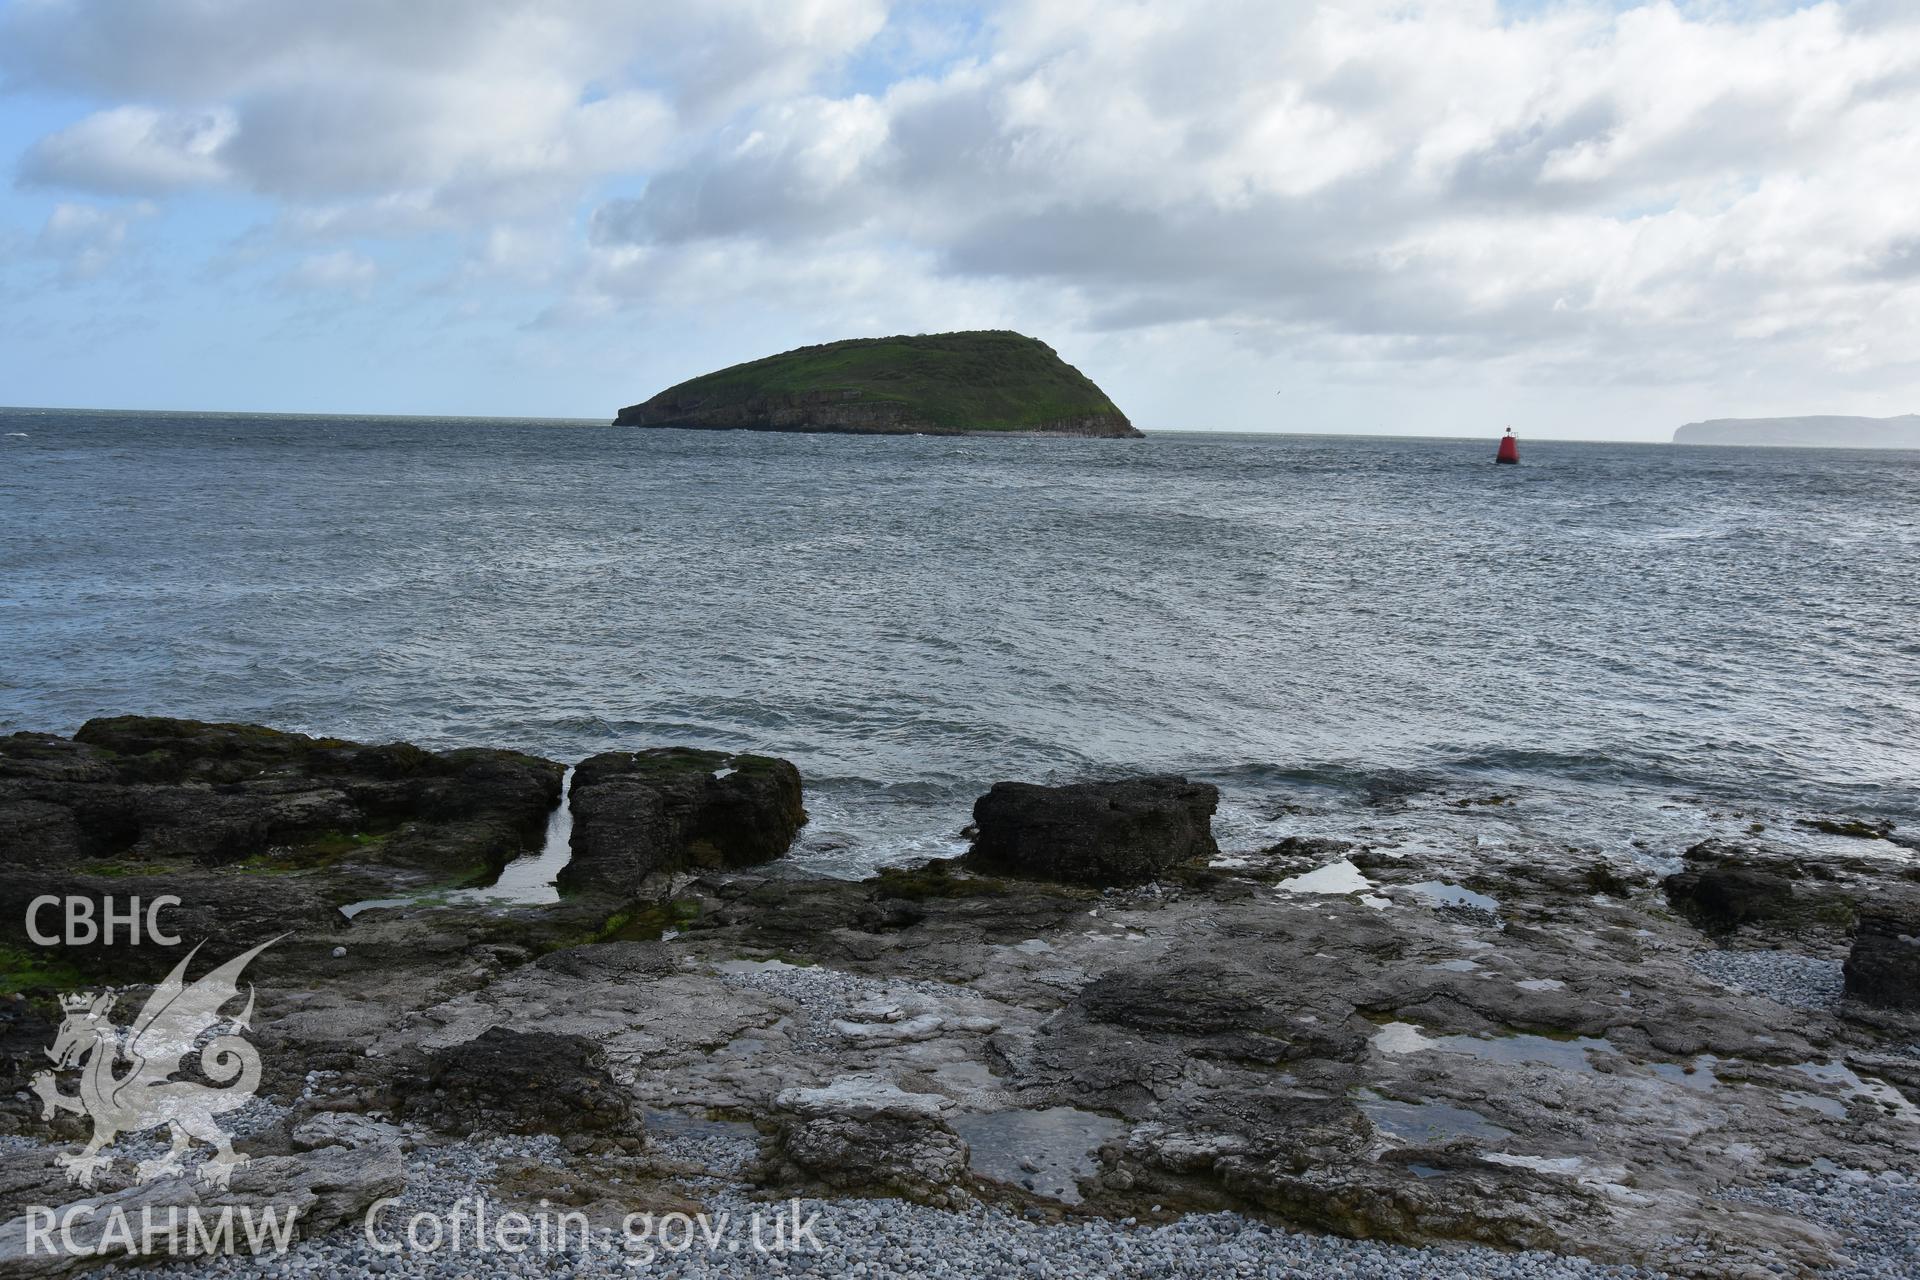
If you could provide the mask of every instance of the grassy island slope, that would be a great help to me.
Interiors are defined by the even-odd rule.
[[[845,340],[797,349],[693,378],[619,412],[615,425],[876,434],[1030,433],[1087,436],[1136,436],[1140,434],[1098,386],[1043,343],[1010,331],[971,332]]]

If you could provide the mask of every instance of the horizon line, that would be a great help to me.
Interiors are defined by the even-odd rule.
[[[342,419],[538,424],[616,428],[612,418],[563,415],[522,415],[372,411],[139,408],[71,405],[0,405],[0,413],[92,413],[96,414],[308,419]],[[1423,440],[1476,442],[1497,437],[1507,427],[1488,428],[1489,435],[1437,434],[1384,430],[1301,430],[1230,427],[1139,427],[1149,435],[1240,435]],[[1521,437],[1543,442],[1609,444],[1673,444],[1671,439],[1630,439],[1575,436],[1532,435]],[[832,432],[772,432],[763,434],[837,434]],[[989,438],[994,433],[985,431],[961,438]],[[659,430],[655,428],[618,427],[622,430]],[[896,433],[909,436],[923,433]]]

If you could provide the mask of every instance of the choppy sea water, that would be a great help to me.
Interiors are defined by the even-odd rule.
[[[807,774],[812,819],[795,864],[838,874],[955,849],[973,798],[991,782],[1175,769],[1221,784],[1223,845],[1247,850],[1289,833],[1358,835],[1403,849],[1582,848],[1668,859],[1695,840],[1760,824],[1791,842],[1826,843],[1797,820],[1842,814],[1920,827],[1920,454],[1525,442],[1522,467],[1491,466],[1494,442],[1190,434],[1126,441],[881,438],[627,430],[577,424],[0,410],[0,728],[70,731],[91,715],[137,712],[242,720],[362,739],[517,746],[570,762],[606,748],[682,743],[785,754]]]

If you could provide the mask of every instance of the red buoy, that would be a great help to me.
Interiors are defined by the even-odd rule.
[[[1502,464],[1517,464],[1519,460],[1517,445],[1517,440],[1510,427],[1499,443],[1495,462]]]

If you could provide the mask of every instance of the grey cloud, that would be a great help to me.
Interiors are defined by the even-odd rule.
[[[1852,27],[1860,31],[1871,32],[1920,27],[1920,10],[1908,0],[1854,0],[1844,8],[1843,18]]]
[[[373,70],[383,65],[420,71],[461,66],[503,21],[537,13],[539,6],[526,0],[480,6],[459,0],[410,0],[402,5],[380,0],[330,0],[326,3],[291,3],[262,0],[72,0],[62,4],[12,5],[0,19],[0,62],[11,84],[124,98],[208,100],[256,86],[288,61],[333,60],[343,53]]]
[[[445,152],[433,154],[442,121],[431,93],[412,90],[404,83],[387,81],[357,86],[349,93],[317,94],[305,85],[251,96],[227,151],[231,164],[258,190],[295,198],[316,199],[428,188],[444,177]]]
[[[1468,200],[1564,202],[1582,198],[1581,193],[1551,190],[1557,185],[1544,178],[1544,171],[1554,156],[1580,144],[1604,144],[1621,122],[1613,104],[1595,99],[1558,118],[1529,122],[1525,127],[1507,131],[1488,146],[1467,154],[1458,163],[1452,175],[1453,193]]]
[[[730,106],[799,89],[821,66],[847,54],[878,32],[885,12],[878,0],[794,4],[784,0],[711,0],[699,5],[635,4],[628,0],[342,0],[66,0],[62,3],[16,4],[0,13],[0,71],[8,84],[104,97],[202,103],[284,86],[306,69],[363,79],[459,75],[518,56],[555,73],[574,72],[584,83],[596,77],[632,78],[670,87],[693,106]]]
[[[1648,12],[1598,36],[1551,25],[1481,30],[1435,22],[1431,66],[1407,64],[1421,49],[1410,40],[1291,61],[1288,26],[1259,8],[1170,17],[1153,42],[1105,46],[1100,31],[1047,31],[1042,41],[886,94],[884,142],[850,153],[836,182],[802,181],[806,158],[836,145],[829,130],[766,126],[758,150],[742,151],[732,133],[652,178],[641,197],[603,207],[593,223],[597,242],[679,253],[709,241],[800,247],[870,238],[931,258],[945,279],[1050,285],[1082,300],[1088,325],[1098,330],[1213,321],[1289,333],[1292,341],[1406,360],[1514,356],[1653,380],[1716,365],[1733,332],[1819,360],[1850,322],[1844,307],[1782,315],[1830,248],[1832,222],[1872,241],[1871,198],[1825,195],[1849,183],[1887,181],[1864,156],[1886,137],[1871,116],[1853,115],[1869,80],[1879,109],[1920,95],[1893,72],[1920,73],[1920,43],[1847,47],[1836,13],[1794,13],[1764,31],[1758,19]],[[1443,42],[1479,40],[1512,66],[1515,40],[1538,45],[1519,82],[1485,94],[1476,60]],[[1879,275],[1892,280],[1909,259],[1896,245]],[[1767,175],[1797,179],[1758,198]]]
[[[1865,279],[1903,282],[1920,278],[1920,234],[1901,237],[1890,243],[1861,274]]]
[[[1335,200],[1309,210],[1274,201],[1245,209],[1189,212],[1178,218],[1108,208],[1058,209],[983,222],[953,246],[947,265],[959,274],[1048,279],[1116,302],[1095,312],[1097,328],[1153,325],[1227,315],[1258,315],[1268,323],[1345,334],[1456,344],[1474,335],[1498,336],[1503,342],[1538,333],[1555,300],[1548,289],[1521,295],[1496,308],[1464,309],[1456,292],[1419,271],[1394,271],[1374,252],[1364,213],[1345,225],[1330,216]]]
[[[1653,199],[1679,188],[1756,171],[1785,168],[1828,144],[1818,134],[1798,135],[1792,123],[1797,103],[1785,91],[1725,93],[1697,106],[1688,117],[1660,119],[1661,137],[1635,146],[1628,157],[1605,164],[1603,172],[1590,176],[1555,172],[1556,164],[1583,147],[1605,152],[1621,143],[1629,119],[1626,107],[1613,98],[1595,98],[1557,118],[1534,121],[1461,158],[1452,174],[1452,194],[1468,201],[1482,201],[1509,208],[1574,209],[1610,206]]]
[[[992,180],[1004,167],[1012,143],[995,108],[995,85],[968,83],[945,92],[906,96],[891,113],[890,124],[892,179],[910,190],[930,186],[939,187],[955,181]]]
[[[259,0],[70,0],[0,9],[0,75],[14,88],[43,89],[118,103],[38,142],[22,160],[22,179],[101,192],[151,191],[223,183],[302,203],[425,192],[447,214],[475,218],[552,213],[596,176],[648,166],[679,128],[710,126],[726,113],[798,91],[880,29],[881,0],[713,0],[698,6],[638,5],[621,0],[338,0],[312,4]]]
[[[812,191],[782,164],[723,164],[706,169],[670,171],[651,180],[642,198],[608,202],[593,213],[590,232],[598,243],[683,243],[752,233],[778,244],[858,224],[856,193],[845,189]]]
[[[364,238],[459,234],[502,223],[569,236],[578,296],[554,303],[552,315],[603,316],[673,281],[686,297],[720,275],[739,293],[840,289],[850,312],[901,294],[1034,293],[1096,330],[1217,322],[1338,358],[1435,360],[1501,357],[1651,379],[1711,366],[1729,342],[1792,347],[1811,365],[1860,348],[1862,317],[1910,315],[1913,246],[1889,232],[1887,210],[1911,203],[1905,172],[1920,130],[1920,31],[1891,0],[1834,6],[1636,6],[1527,20],[1442,0],[1355,7],[1282,0],[1192,0],[1074,23],[1040,0],[1009,0],[995,19],[970,25],[937,0],[882,31],[878,0],[722,0],[677,7],[612,0],[359,0],[68,0],[0,9],[0,72],[11,85],[98,98],[101,109],[33,145],[19,167],[22,180],[99,192],[155,192],[222,183],[279,201],[273,236],[319,251]],[[364,263],[322,253],[297,282],[369,288]],[[585,191],[615,175],[638,193],[592,210],[583,246],[574,216]],[[938,63],[869,97],[843,92],[922,56]]]

